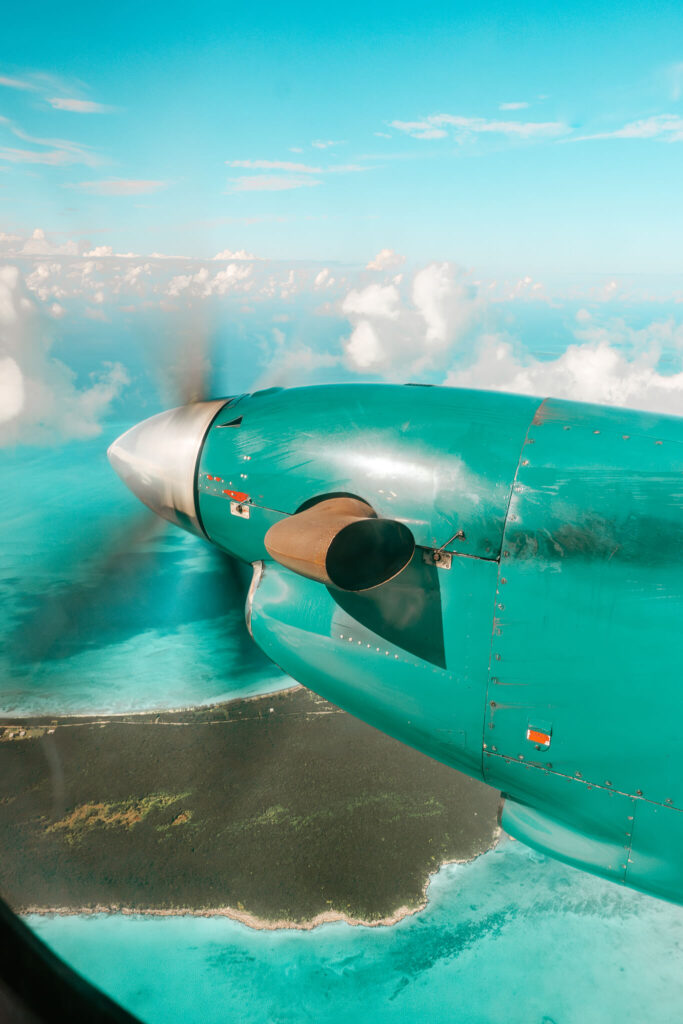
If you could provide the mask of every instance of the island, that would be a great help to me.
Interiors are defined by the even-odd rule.
[[[85,913],[224,914],[256,927],[309,927],[336,918],[366,924],[390,924],[424,905],[428,878],[445,862],[471,860],[497,842],[499,793],[391,739],[299,686],[278,693],[206,707],[158,713],[0,720],[0,893],[18,913]]]

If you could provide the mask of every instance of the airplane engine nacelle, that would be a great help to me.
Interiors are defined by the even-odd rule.
[[[220,404],[201,441],[193,480],[196,520],[201,532],[221,548],[256,566],[247,608],[253,638],[285,672],[348,711],[430,755],[493,785],[507,796],[502,824],[534,847],[609,878],[683,902],[683,787],[681,729],[683,703],[683,419],[555,400],[455,389],[379,385],[344,385],[258,392]]]

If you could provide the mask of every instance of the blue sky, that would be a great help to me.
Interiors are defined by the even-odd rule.
[[[362,262],[385,246],[417,260],[455,260],[491,273],[679,274],[683,211],[683,9],[679,3],[503,4],[360,5],[205,4],[15,5],[5,13],[0,81],[0,232],[24,236],[35,228],[117,251],[205,257],[227,248],[276,259]]]
[[[180,400],[188,355],[211,366],[211,391],[224,394],[266,385],[379,379],[489,388],[682,413],[683,409],[683,5],[676,3],[465,4],[277,5],[146,3],[58,6],[40,1],[4,11],[0,77],[0,445],[95,438],[109,419],[135,419]]]

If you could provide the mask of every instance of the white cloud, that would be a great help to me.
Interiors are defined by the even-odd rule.
[[[111,404],[128,382],[126,370],[119,363],[105,363],[101,371],[91,374],[91,384],[85,388],[77,388],[74,374],[62,363],[50,355],[49,327],[30,297],[18,267],[4,266],[0,271],[0,444],[48,442],[95,437],[101,432],[101,422]],[[52,315],[60,315],[52,306]]]
[[[96,258],[111,257],[113,254],[113,250],[111,246],[95,246],[93,249],[82,254],[84,258]]]
[[[2,86],[18,90],[27,91],[37,91],[37,86],[25,80],[15,78],[6,76],[0,76],[0,86]]]
[[[316,276],[314,280],[314,288],[318,290],[331,287],[335,284],[335,278],[331,276],[329,268],[323,268]]]
[[[400,312],[399,305],[400,299],[398,289],[393,285],[382,286],[378,284],[372,284],[361,290],[351,290],[342,302],[342,310],[345,315],[353,314],[381,318],[397,319]]]
[[[78,190],[88,193],[103,196],[133,196],[153,193],[168,186],[168,182],[161,180],[117,179],[98,181],[88,181],[62,186],[64,187]]]
[[[504,102],[499,104],[499,109],[502,111],[508,111],[524,109],[528,108],[530,105],[527,101],[514,101],[512,102]]]
[[[0,117],[0,123],[4,124],[13,135],[23,141],[43,148],[43,150],[32,150],[13,147],[0,147],[0,160],[15,163],[31,163],[58,166],[80,163],[89,166],[96,166],[102,162],[101,158],[88,147],[68,140],[56,138],[43,138],[31,136],[17,125],[5,117]]]
[[[78,255],[78,247],[76,242],[70,241],[60,244],[51,241],[46,235],[45,231],[40,228],[36,228],[33,232],[30,238],[25,241],[20,251],[22,255],[42,256],[53,255]]]
[[[321,167],[298,162],[266,160],[238,160],[224,161],[231,168],[255,171],[281,171],[286,173],[279,175],[256,174],[252,176],[245,175],[229,181],[227,191],[232,192],[263,191],[281,191],[320,185],[322,181],[318,177],[308,180],[307,176],[359,172],[367,171],[371,168],[357,164],[336,165]]]
[[[413,278],[410,290],[410,299],[402,298],[397,281],[387,286],[372,285],[360,290],[351,290],[342,302],[341,309],[351,319],[353,330],[343,346],[350,369],[364,371],[369,369],[390,379],[402,379],[425,369],[441,366],[472,326],[481,304],[476,291],[459,268],[449,263],[434,263],[420,270]]]
[[[284,191],[307,187],[314,187],[322,184],[322,180],[308,177],[298,177],[258,175],[254,177],[240,177],[229,182],[229,191],[236,192],[271,191]]]
[[[375,137],[387,139],[391,139],[392,137],[390,133],[383,132],[379,131],[376,131],[373,133]]]
[[[253,271],[253,264],[233,262],[212,277],[209,269],[204,266],[194,273],[175,275],[165,289],[166,294],[171,297],[178,297],[182,293],[189,297],[207,298],[214,296],[222,296],[234,291],[248,291],[251,286],[250,281]]]
[[[533,279],[530,275],[526,275],[512,284],[506,283],[505,287],[503,291],[503,296],[508,299],[515,299],[522,298],[528,300],[538,300],[547,301],[547,297],[542,283]]]
[[[361,320],[356,325],[345,347],[345,354],[352,368],[359,370],[370,369],[374,370],[386,363],[387,353],[377,331],[369,321]]]
[[[114,108],[92,101],[63,97],[56,97],[46,100],[54,109],[78,113],[88,114],[93,113],[107,113],[113,111]]]
[[[426,344],[438,349],[451,343],[462,335],[469,326],[477,310],[478,304],[476,290],[465,278],[462,272],[449,263],[434,263],[424,268],[415,275],[413,282],[412,295],[414,306],[424,319],[427,329],[425,337]]]
[[[678,142],[683,141],[683,117],[672,114],[662,114],[630,122],[622,127],[611,131],[595,133],[576,137],[567,141],[582,141],[619,138],[624,139],[658,139],[669,142]]]
[[[225,162],[229,167],[258,170],[280,170],[293,173],[318,174],[323,173],[322,167],[314,167],[301,163],[285,161],[253,160],[234,160]]]
[[[443,382],[451,386],[482,388],[635,408],[679,415],[683,407],[683,372],[667,375],[658,372],[659,348],[655,343],[631,358],[607,336],[580,344],[571,345],[554,360],[539,360],[526,353],[516,354],[511,341],[497,335],[487,335],[481,339],[477,357],[471,365],[452,369]],[[659,325],[652,325],[654,334],[658,333]]]
[[[248,282],[252,273],[252,267],[248,265],[233,263],[217,273],[208,287],[208,293],[215,295],[224,295],[236,289],[245,289],[245,282]]]
[[[405,258],[388,248],[384,248],[368,263],[366,269],[379,271],[399,266],[405,262]]]
[[[50,150],[41,152],[32,150],[21,149],[14,147],[0,147],[0,159],[9,163],[24,163],[51,166],[63,166],[75,163],[85,163],[91,166],[94,158],[90,156],[85,158],[65,149]]]
[[[412,137],[418,139],[429,140],[445,138],[448,134],[445,129],[435,126],[429,123],[429,119],[422,121],[395,121],[391,123],[391,126],[410,135]]]
[[[24,405],[25,397],[23,376],[17,362],[9,356],[0,357],[0,424],[10,421],[18,417]],[[0,277],[0,290],[2,287],[2,281]]]
[[[314,140],[311,144],[314,148],[323,150],[345,144],[342,141],[326,140]]]
[[[418,121],[393,121],[390,126],[419,139],[432,139],[443,138],[448,135],[447,129],[453,129],[456,139],[462,140],[473,134],[499,134],[509,137],[522,139],[543,138],[553,138],[567,134],[570,128],[562,122],[529,122],[502,120],[492,120],[483,118],[446,114],[435,114]]]
[[[230,251],[228,248],[216,254],[213,258],[215,260],[256,260],[261,258],[254,255],[243,250]]]

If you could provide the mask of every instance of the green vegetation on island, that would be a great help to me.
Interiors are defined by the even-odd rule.
[[[0,892],[18,910],[57,908],[64,911],[125,908],[142,911],[197,912],[233,909],[263,921],[305,922],[335,912],[356,920],[377,921],[422,904],[427,877],[445,860],[467,860],[490,848],[496,839],[498,793],[402,745],[301,688],[288,691],[207,708],[158,714],[0,721]]]

